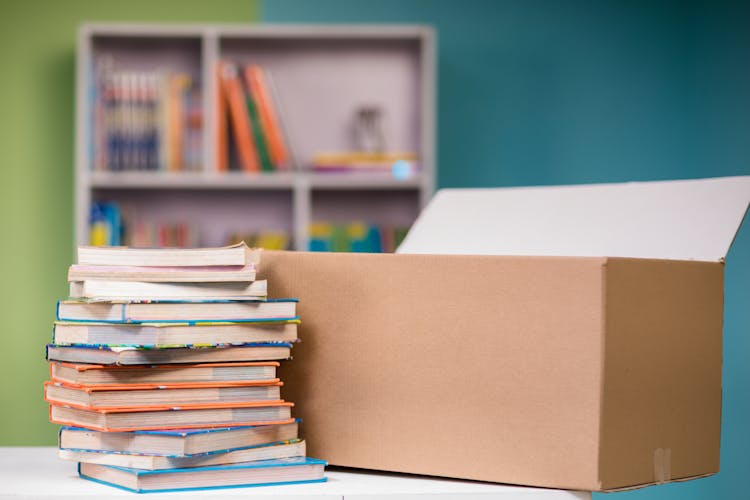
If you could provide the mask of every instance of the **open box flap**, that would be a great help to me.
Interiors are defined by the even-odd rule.
[[[750,176],[709,179],[543,187],[456,189],[441,189],[420,215],[397,253],[562,256],[601,256],[713,261],[723,260],[741,223],[750,201]]]

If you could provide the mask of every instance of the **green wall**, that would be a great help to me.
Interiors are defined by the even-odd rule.
[[[0,190],[1,227],[0,260],[2,281],[0,303],[2,355],[0,366],[0,445],[51,445],[55,443],[57,427],[48,422],[46,405],[43,401],[42,383],[47,377],[47,366],[44,359],[44,346],[49,339],[56,300],[67,295],[66,270],[73,258],[73,224],[74,64],[77,25],[89,21],[175,22],[220,22],[247,23],[257,20],[258,10],[255,0],[117,0],[32,0],[14,1],[0,0],[0,60],[3,68],[0,74]]]

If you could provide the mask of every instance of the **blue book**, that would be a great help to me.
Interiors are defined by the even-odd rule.
[[[298,439],[298,427],[301,419],[296,419],[293,423],[256,426],[159,430],[138,430],[126,432],[112,432],[106,433],[78,427],[64,426],[59,431],[58,443],[61,450],[84,451],[105,453],[126,454],[175,458],[194,458],[223,453]]]
[[[290,359],[292,343],[257,343],[218,345],[150,346],[119,346],[80,344],[69,345],[47,344],[46,349],[47,360],[74,363],[85,363],[105,365],[143,365],[177,363],[209,363],[259,361]]]
[[[194,490],[311,483],[327,481],[324,475],[325,461],[307,457],[292,457],[283,459],[255,461],[229,465],[159,470],[152,471],[87,463],[79,463],[78,470],[80,477],[137,493]]]
[[[297,320],[296,309],[297,299],[271,299],[259,301],[206,300],[196,301],[146,301],[110,302],[78,300],[65,300],[57,303],[56,320],[61,321],[100,322],[113,323],[163,323],[174,322],[178,323],[261,322]]]

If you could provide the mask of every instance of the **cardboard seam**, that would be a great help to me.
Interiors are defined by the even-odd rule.
[[[607,320],[607,296],[608,286],[607,275],[609,258],[604,258],[601,267],[601,334],[600,357],[601,361],[600,370],[599,399],[599,418],[597,419],[598,427],[598,440],[597,481],[598,489],[603,490],[603,483],[602,474],[603,466],[602,462],[603,456],[602,450],[603,446],[604,430],[604,425],[603,418],[604,414],[606,362]]]

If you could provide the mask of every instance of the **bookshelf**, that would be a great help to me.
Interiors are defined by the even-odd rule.
[[[86,24],[79,28],[77,55],[75,180],[75,240],[79,245],[88,243],[90,206],[95,201],[113,201],[146,222],[189,221],[199,229],[201,246],[225,245],[229,233],[270,229],[289,233],[294,249],[307,250],[310,224],[318,220],[339,223],[359,221],[396,226],[409,226],[432,195],[435,181],[435,40],[431,27],[404,25],[249,25]],[[162,169],[109,169],[97,164],[97,153],[92,145],[97,123],[92,90],[98,65],[104,60],[123,72],[178,72],[188,75],[200,91],[199,103],[202,120],[197,157],[191,168],[169,171]],[[272,73],[281,117],[293,158],[289,169],[267,172],[218,171],[216,160],[217,140],[214,131],[218,122],[216,66],[221,60],[260,65]],[[374,104],[382,111],[381,126],[388,150],[415,152],[420,167],[405,176],[384,172],[318,172],[309,168],[310,159],[318,152],[351,151],[351,122],[356,107]],[[239,161],[230,154],[230,166]]]

